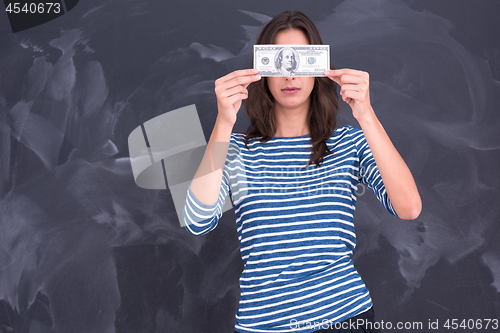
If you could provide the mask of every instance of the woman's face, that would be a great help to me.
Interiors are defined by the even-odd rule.
[[[269,89],[277,104],[284,108],[296,108],[301,106],[305,103],[309,103],[309,98],[315,82],[315,77],[266,77]],[[275,44],[296,44],[303,45],[309,43],[305,35],[301,30],[293,29],[279,31],[275,38]],[[289,89],[293,87],[295,89]]]

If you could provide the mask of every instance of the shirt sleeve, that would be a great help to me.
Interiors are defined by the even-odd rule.
[[[183,211],[183,218],[185,227],[187,231],[194,235],[202,235],[208,233],[216,227],[223,213],[223,208],[227,195],[230,194],[229,177],[229,163],[230,159],[226,157],[218,199],[213,205],[208,205],[203,203],[196,198],[191,189],[191,183],[188,188],[185,204]],[[232,145],[229,145],[228,155],[231,153]]]
[[[359,159],[359,181],[364,184],[367,185],[368,189],[372,189],[377,198],[391,215],[398,216],[393,207],[388,196],[383,182],[371,150],[361,129],[352,127],[351,132],[352,138],[356,147],[357,152],[357,156]]]

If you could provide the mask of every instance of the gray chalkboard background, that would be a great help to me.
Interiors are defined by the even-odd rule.
[[[387,133],[413,173],[423,202],[423,211],[416,221],[401,220],[387,213],[371,192],[359,197],[355,218],[358,240],[354,261],[371,293],[378,322],[423,322],[422,332],[442,332],[445,320],[491,319],[500,317],[500,26],[498,1],[474,0],[218,1],[82,0],[72,11],[48,23],[13,34],[3,13],[0,20],[0,332],[45,332],[122,332],[233,332],[239,296],[238,280],[242,267],[232,209],[224,214],[215,230],[197,238],[181,228],[168,190],[144,190],[135,185],[128,156],[127,137],[134,128],[155,116],[195,103],[207,141],[217,116],[214,80],[234,70],[251,66],[252,48],[259,30],[275,15],[285,10],[301,10],[313,19],[329,46],[334,67],[359,69],[370,72],[372,104]],[[345,102],[337,125],[359,126]],[[234,131],[244,131],[250,122],[242,109]],[[428,322],[439,320],[440,330],[428,330]],[[484,327],[455,331],[486,332]]]

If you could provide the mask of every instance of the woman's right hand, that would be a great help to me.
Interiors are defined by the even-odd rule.
[[[215,81],[215,92],[217,97],[218,115],[219,120],[223,123],[232,126],[235,124],[237,117],[237,113],[239,110],[243,99],[248,98],[248,92],[247,88],[250,83],[260,80],[260,76],[257,69],[247,69],[243,70],[236,70],[220,78]]]

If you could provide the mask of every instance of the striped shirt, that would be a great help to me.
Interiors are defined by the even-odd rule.
[[[261,143],[257,140],[248,140],[249,151],[244,144],[244,134],[232,132],[218,200],[214,205],[207,205],[200,202],[188,187],[183,216],[187,231],[195,235],[205,234],[215,228],[221,216],[225,197],[229,194],[234,205],[238,237],[241,245],[240,250],[244,266],[240,279],[241,296],[236,318],[236,331],[243,333],[268,332],[312,332],[322,328],[312,324],[327,321],[331,324],[342,321],[368,310],[372,305],[369,292],[353,264],[351,257],[356,244],[355,228],[353,222],[358,186],[360,182],[372,190],[389,213],[397,216],[390,202],[376,164],[362,130],[348,125],[336,129],[333,134],[326,142],[332,153],[325,156],[321,166],[311,165],[305,168],[310,156],[310,135],[295,137],[273,137],[266,143]]]

